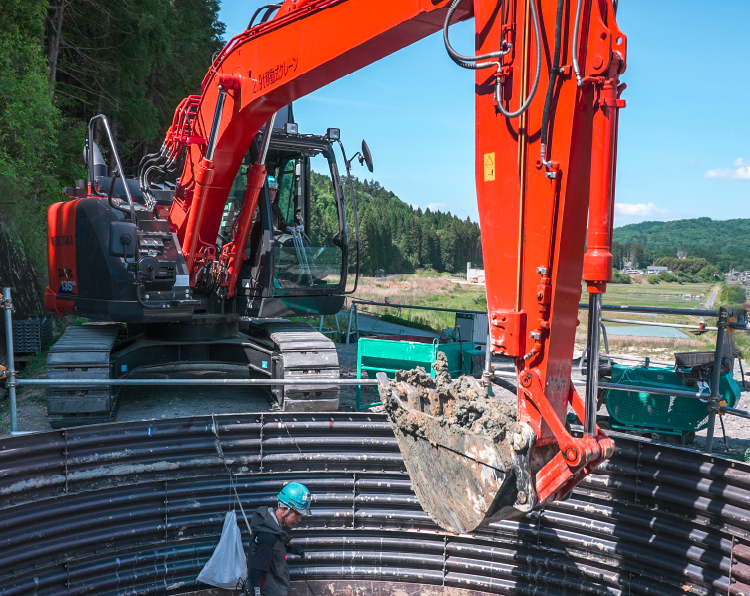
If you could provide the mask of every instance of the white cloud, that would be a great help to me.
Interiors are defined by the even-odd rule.
[[[624,203],[616,203],[615,208],[616,212],[625,216],[637,216],[641,217],[650,215],[661,214],[666,214],[668,210],[656,207],[652,202],[648,203],[638,203],[634,204]]]
[[[733,163],[734,168],[719,168],[707,170],[702,177],[712,179],[737,180],[750,180],[750,160],[746,160],[742,158],[737,158]]]
[[[443,203],[431,203],[427,205],[427,209],[431,211],[445,210],[446,207],[447,209],[447,204]]]

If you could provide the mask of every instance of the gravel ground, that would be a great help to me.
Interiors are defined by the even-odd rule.
[[[209,385],[197,385],[192,387],[130,387],[123,389],[118,401],[116,416],[117,422],[203,415],[214,413],[218,414],[269,411],[274,407],[268,389],[250,387],[217,387]],[[29,387],[18,392],[17,421],[19,431],[46,431],[51,430],[48,420],[44,388]],[[133,378],[243,378],[246,374],[246,367],[213,365],[209,368],[199,365],[177,367],[162,367],[133,375]],[[356,378],[357,344],[337,344],[342,378]],[[0,437],[9,437],[10,425],[7,392],[0,394],[0,403],[2,410]],[[355,411],[356,391],[355,387],[343,387],[341,393],[340,410],[345,411]],[[44,377],[45,371],[43,366],[33,376]]]
[[[118,403],[116,422],[202,415],[265,411],[272,410],[272,402],[267,389],[240,387],[214,387],[210,385],[197,385],[193,387],[133,387],[123,390]],[[43,389],[27,388],[18,397],[18,428],[22,431],[50,431]],[[139,378],[222,378],[242,378],[245,373],[245,367],[213,365],[209,369],[195,365],[187,367],[167,367],[141,374]],[[723,419],[728,450],[735,457],[743,455],[750,447],[750,420],[727,415]],[[357,344],[337,344],[342,378],[356,378]],[[494,386],[494,394],[504,401],[516,402],[516,384],[510,380],[499,379]],[[352,411],[356,410],[356,387],[350,386],[341,388],[340,411]],[[0,396],[3,408],[0,437],[9,436],[9,411],[7,397]],[[721,425],[717,418],[714,445],[714,453],[726,452]],[[366,404],[379,399],[373,387],[362,387],[362,402]],[[688,448],[704,450],[706,430],[697,433],[695,440]],[[513,363],[508,360],[493,359],[495,369],[513,372]],[[750,392],[744,392],[735,407],[744,410],[750,410]],[[739,382],[742,377],[737,363],[734,375]],[[670,440],[670,437],[652,435],[653,440]],[[374,406],[371,411],[382,411],[381,406]],[[584,395],[584,387],[579,385],[578,390]],[[38,376],[44,376],[43,368],[38,371]],[[602,408],[599,413],[606,414],[606,409]],[[667,354],[660,356],[667,361]]]

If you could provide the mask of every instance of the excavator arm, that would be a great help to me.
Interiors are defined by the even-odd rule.
[[[594,314],[611,275],[611,245],[618,111],[624,106],[619,79],[626,65],[626,38],[617,27],[613,0],[285,0],[275,16],[235,37],[215,59],[198,95],[186,99],[179,107],[162,151],[162,160],[173,162],[184,152],[185,163],[169,218],[182,246],[193,284],[206,261],[220,259],[229,273],[225,281],[230,297],[265,172],[262,145],[256,163],[249,169],[246,196],[234,242],[215,255],[214,244],[227,195],[248,148],[263,126],[272,130],[272,118],[281,107],[426,36],[442,30],[450,56],[459,66],[475,70],[476,179],[493,353],[515,359],[518,376],[518,414],[503,444],[453,428],[423,410],[418,401],[401,401],[385,386],[403,416],[393,416],[401,449],[420,502],[439,525],[454,532],[469,531],[496,519],[518,515],[568,493],[587,473],[612,454],[615,445],[596,428],[595,364],[588,377],[591,383],[586,404],[570,381],[582,277],[586,281]],[[447,25],[474,17],[476,55],[463,57],[451,47]],[[564,424],[570,406],[585,423],[584,436],[574,438]],[[413,64],[414,74],[424,79],[424,101],[432,101],[430,64]],[[453,500],[436,495],[445,479],[456,485]]]

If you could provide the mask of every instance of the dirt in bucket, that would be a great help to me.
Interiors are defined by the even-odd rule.
[[[439,352],[433,367],[436,377],[431,377],[422,367],[409,371],[399,371],[390,383],[390,388],[380,387],[381,398],[391,419],[403,430],[424,436],[424,432],[420,430],[424,423],[423,417],[412,416],[410,411],[401,407],[398,401],[391,398],[391,394],[415,410],[437,418],[440,426],[453,430],[467,431],[490,438],[496,443],[504,441],[509,432],[513,431],[517,417],[517,411],[513,405],[499,401],[491,396],[478,380],[470,376],[461,376],[453,380],[448,371],[448,363],[444,353]]]

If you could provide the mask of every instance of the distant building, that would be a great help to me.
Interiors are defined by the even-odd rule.
[[[472,269],[471,262],[467,262],[467,281],[474,283],[485,283],[485,275],[484,270],[476,269]]]
[[[631,268],[626,267],[626,268],[622,270],[623,275],[624,274],[642,274],[643,272],[642,270]]]
[[[650,275],[656,275],[662,273],[662,272],[671,273],[671,271],[665,266],[647,266],[647,274]]]

